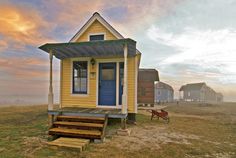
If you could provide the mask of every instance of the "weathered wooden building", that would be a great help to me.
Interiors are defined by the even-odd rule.
[[[154,88],[155,90],[154,85],[155,81],[159,81],[159,75],[157,70],[153,69],[139,69],[138,78],[138,104],[140,105],[144,105],[149,104],[154,105],[155,95]]]
[[[174,89],[169,85],[163,82],[159,82],[155,83],[155,102],[159,103],[164,102],[172,102],[174,99]]]
[[[217,102],[217,93],[210,87],[206,85],[207,84],[203,82],[201,83],[194,83],[188,84],[181,86],[180,90],[179,90],[181,95],[181,99],[185,101],[189,101],[204,102]],[[218,96],[220,97],[220,95]],[[218,99],[220,100],[220,98]],[[223,96],[222,97],[223,99]]]

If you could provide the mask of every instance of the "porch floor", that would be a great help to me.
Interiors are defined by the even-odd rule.
[[[99,117],[105,117],[103,116],[108,115],[108,118],[126,118],[127,116],[127,114],[122,114],[121,109],[117,109],[99,108],[91,108],[73,107],[65,107],[54,110],[50,110],[49,109],[48,114],[55,115],[61,115],[78,116],[82,116]]]

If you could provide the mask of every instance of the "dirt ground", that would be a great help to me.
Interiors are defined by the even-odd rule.
[[[49,147],[46,145],[47,139],[47,121],[46,106],[37,106],[36,108],[28,107],[1,108],[0,117],[0,122],[2,126],[0,128],[0,157],[66,157],[123,157],[144,157],[191,158],[205,157],[208,158],[232,158],[236,157],[236,103],[225,103],[220,105],[208,104],[195,104],[183,103],[178,105],[174,104],[166,104],[165,109],[169,112],[170,120],[169,124],[162,120],[150,120],[150,113],[145,110],[139,110],[137,117],[137,125],[128,125],[128,128],[132,131],[130,136],[118,136],[115,131],[120,127],[119,120],[110,120],[106,133],[107,133],[105,141],[97,144],[91,143],[85,152],[80,153],[73,149]]]
[[[139,110],[137,125],[130,126],[129,129],[132,131],[131,136],[117,136],[114,131],[111,135],[113,135],[112,139],[109,139],[102,144],[97,144],[93,145],[93,152],[85,152],[83,156],[94,157],[136,157],[186,157],[190,158],[195,157],[220,157],[225,158],[236,157],[236,115],[236,104],[218,105],[213,105],[211,104],[207,105],[195,104],[191,105],[185,104],[180,105],[170,104],[165,108],[169,113],[171,121],[168,125],[164,120],[150,120],[150,113],[145,110]],[[117,155],[117,151],[121,151],[119,155]],[[160,109],[157,105],[156,109]],[[216,140],[215,137],[219,137]],[[106,155],[102,154],[106,152]]]

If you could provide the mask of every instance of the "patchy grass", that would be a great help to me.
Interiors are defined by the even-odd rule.
[[[73,157],[148,157],[175,158],[220,157],[230,158],[236,157],[236,104],[215,105],[207,104],[208,105],[195,104],[191,105],[187,104],[181,104],[179,105],[168,105],[166,109],[170,114],[171,122],[167,124],[162,120],[150,120],[150,114],[145,111],[140,111],[137,117],[137,125],[128,125],[128,128],[132,130],[131,136],[118,136],[115,134],[120,124],[120,120],[110,120],[107,130],[107,138],[105,142],[100,144],[90,144],[86,151],[80,153],[72,149],[49,147],[44,143],[48,141],[47,131],[48,127],[47,122],[47,106],[6,107],[0,108],[0,157],[8,158],[39,157],[49,157],[53,158],[60,157],[68,158]]]

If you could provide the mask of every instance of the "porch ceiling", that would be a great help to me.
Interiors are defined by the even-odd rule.
[[[48,53],[49,53],[51,49],[53,54],[56,58],[60,59],[63,59],[77,57],[124,57],[124,45],[127,44],[128,50],[128,56],[135,56],[136,54],[136,41],[128,38],[126,39],[113,40],[95,41],[84,42],[56,43],[46,43],[38,48]]]

